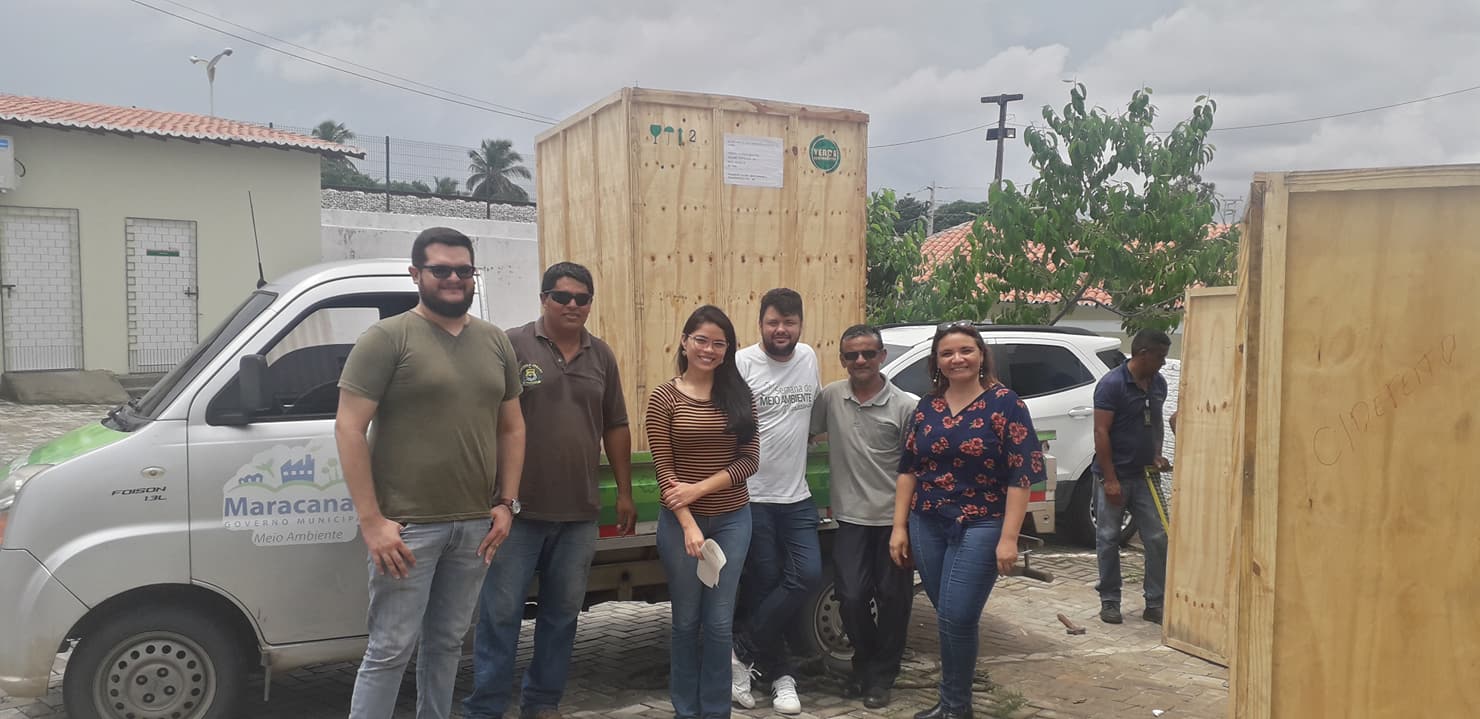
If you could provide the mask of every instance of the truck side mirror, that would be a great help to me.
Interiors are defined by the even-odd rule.
[[[273,408],[272,394],[268,385],[267,364],[265,357],[259,354],[252,354],[241,357],[239,366],[238,383],[243,414],[248,418],[262,414]]]

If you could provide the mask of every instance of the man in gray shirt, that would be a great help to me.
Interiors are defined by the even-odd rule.
[[[895,504],[897,471],[902,446],[919,398],[889,383],[880,370],[888,356],[878,329],[857,324],[845,330],[840,343],[840,360],[850,376],[825,386],[812,408],[811,433],[828,435],[829,446],[831,507],[839,524],[832,553],[843,624],[855,650],[844,695],[863,698],[866,707],[877,709],[888,705],[892,686],[898,675],[904,649],[913,594],[913,572],[894,565],[889,550]],[[877,606],[877,618],[870,611],[870,601]]]

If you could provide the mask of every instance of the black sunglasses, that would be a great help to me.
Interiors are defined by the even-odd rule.
[[[862,351],[850,351],[842,352],[841,355],[845,361],[852,362],[856,361],[860,355],[867,361],[873,361],[879,354],[879,350],[864,350]]]
[[[555,290],[543,292],[542,295],[552,300],[559,305],[566,305],[574,300],[577,306],[583,307],[589,305],[593,298],[593,295],[589,293],[574,293],[566,291]]]
[[[976,331],[976,327],[975,322],[968,320],[959,320],[957,321],[947,322],[939,324],[936,329],[937,333],[942,333],[956,329],[968,329]]]
[[[468,279],[477,274],[477,269],[470,265],[453,266],[435,265],[425,265],[418,268],[424,271],[430,272],[436,279],[446,279],[455,274],[461,279]]]

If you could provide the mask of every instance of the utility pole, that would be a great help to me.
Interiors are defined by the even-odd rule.
[[[936,186],[933,181],[928,187],[930,192],[929,201],[927,207],[927,237],[934,235],[934,228],[936,205],[935,196]]]
[[[1021,100],[1025,97],[1019,93],[1014,94],[1004,94],[982,97],[981,102],[985,104],[999,104],[999,118],[997,127],[988,129],[986,139],[997,143],[994,181],[993,186],[999,185],[1002,178],[1005,140],[1015,138],[1016,134],[1016,128],[1007,128],[1006,124],[1008,103]]]

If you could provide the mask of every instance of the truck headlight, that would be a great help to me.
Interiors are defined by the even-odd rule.
[[[0,483],[0,511],[7,511],[11,509],[21,488],[30,480],[53,466],[49,464],[30,464],[17,467],[13,465],[11,470]]]

